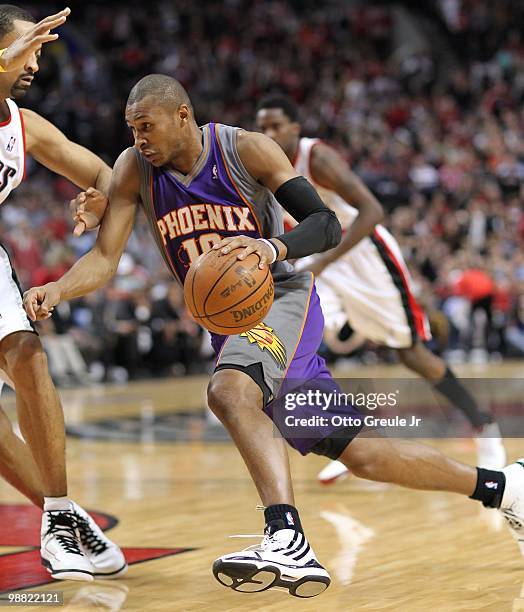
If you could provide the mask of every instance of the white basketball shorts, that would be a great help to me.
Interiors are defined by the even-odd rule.
[[[417,340],[428,341],[431,337],[428,320],[423,310],[414,297],[412,289],[412,279],[402,256],[399,245],[388,231],[380,227],[369,237],[362,240],[351,250],[326,268],[316,279],[316,286],[325,320],[325,327],[331,332],[338,332],[347,321],[352,329],[377,344],[394,348],[410,348]],[[313,258],[305,258],[298,261],[295,267],[302,270]]]

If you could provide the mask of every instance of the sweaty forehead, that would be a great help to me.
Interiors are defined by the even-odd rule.
[[[166,108],[149,96],[132,104],[127,105],[125,112],[126,120],[131,121],[135,121],[146,117],[151,118],[166,114]]]

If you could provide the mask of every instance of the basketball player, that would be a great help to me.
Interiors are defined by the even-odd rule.
[[[480,410],[475,400],[457,379],[443,360],[431,352],[423,343],[431,338],[426,316],[414,297],[409,273],[398,244],[391,234],[379,223],[382,217],[381,205],[336,151],[318,139],[300,137],[300,126],[297,107],[289,98],[281,95],[270,95],[262,100],[257,107],[256,122],[258,129],[280,145],[297,170],[313,184],[326,204],[335,212],[347,232],[340,244],[328,253],[297,262],[297,269],[309,269],[315,273],[317,287],[325,320],[325,333],[336,338],[347,321],[355,333],[378,344],[392,348],[407,367],[424,378],[459,410],[463,411],[476,432],[478,466],[501,470],[507,461],[498,425],[489,414]],[[323,484],[330,484],[349,472],[341,462],[331,462],[318,476]]]
[[[33,502],[43,508],[41,552],[42,561],[54,578],[84,580],[91,580],[95,577],[111,577],[126,572],[127,565],[119,548],[107,539],[88,514],[67,497],[64,420],[59,398],[48,372],[46,357],[39,339],[23,308],[21,292],[7,253],[0,244],[0,366],[15,387],[18,418],[25,442],[15,435],[5,414],[0,411],[0,474]],[[35,24],[33,17],[23,9],[9,5],[0,5],[0,204],[18,186],[24,177],[26,165],[25,155],[29,154],[49,169],[71,180],[83,189],[93,186],[102,192],[107,192],[112,171],[102,160],[82,147],[71,142],[54,126],[32,111],[19,109],[13,99],[22,97],[29,88],[36,72],[42,45],[57,38],[51,31],[65,22],[70,10],[66,9]],[[87,213],[77,211],[80,217],[75,232],[80,234],[90,223]],[[105,207],[102,196],[101,211]]]
[[[312,186],[294,170],[282,149],[267,136],[215,123],[198,128],[188,95],[178,81],[164,75],[148,75],[132,88],[126,107],[126,120],[133,133],[135,145],[121,153],[113,170],[108,203],[95,246],[58,281],[28,290],[23,301],[31,321],[46,318],[60,301],[79,297],[104,285],[114,275],[132,228],[136,210],[140,202],[147,214],[157,245],[175,278],[182,283],[193,258],[212,247],[225,254],[238,247],[240,260],[253,251],[260,257],[260,266],[271,265],[275,284],[275,301],[264,323],[257,325],[271,340],[263,344],[251,342],[249,334],[211,337],[218,361],[208,389],[208,404],[230,432],[251,474],[265,508],[265,535],[260,546],[220,557],[212,566],[217,579],[224,585],[240,591],[255,592],[278,586],[301,598],[319,595],[330,583],[329,575],[317,560],[303,530],[294,499],[286,449],[265,412],[278,422],[279,416],[272,400],[279,392],[280,380],[302,379],[333,387],[332,379],[317,351],[322,338],[323,319],[311,272],[295,273],[286,261],[335,247],[342,237],[336,215],[325,206]],[[518,517],[511,524],[517,534],[524,533],[524,464],[517,463],[500,472],[473,468],[450,460],[431,447],[390,439],[356,437],[354,428],[338,429],[328,425],[320,434],[313,428],[285,434],[288,443],[304,455],[313,452],[340,460],[358,476],[420,489],[443,490],[464,494]],[[284,234],[280,206],[300,222],[290,231]],[[349,405],[339,412],[347,417],[359,414]]]

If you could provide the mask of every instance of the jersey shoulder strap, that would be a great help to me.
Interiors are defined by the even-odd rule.
[[[321,141],[317,138],[311,138],[304,137],[300,138],[296,158],[293,165],[297,171],[311,182],[313,182],[311,170],[311,154],[313,147]]]

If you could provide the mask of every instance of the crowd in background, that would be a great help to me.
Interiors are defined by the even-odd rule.
[[[449,49],[444,59],[430,43],[409,53],[399,53],[397,8],[403,3],[270,0],[230,0],[195,2],[181,0],[149,3],[73,3],[69,24],[62,29],[60,42],[43,50],[40,72],[23,104],[42,113],[73,139],[98,153],[110,164],[131,141],[122,113],[131,86],[143,75],[157,71],[177,77],[189,90],[200,124],[212,120],[252,129],[254,108],[259,97],[274,90],[288,93],[300,106],[304,134],[322,137],[335,144],[385,207],[387,225],[397,237],[415,280],[418,296],[429,313],[434,334],[433,349],[457,358],[498,358],[524,355],[524,218],[522,204],[524,200],[524,5],[507,0],[436,0],[423,4],[438,27],[440,42]],[[41,331],[52,352],[53,373],[63,384],[85,377],[86,363],[94,376],[121,380],[131,377],[200,371],[211,355],[207,338],[185,312],[180,288],[171,282],[141,214],[114,283],[94,295],[62,306]],[[28,179],[1,208],[0,241],[9,247],[24,288],[58,278],[93,243],[94,235],[72,238],[67,202],[77,189],[32,164]],[[33,13],[38,17],[58,7],[35,4]]]

